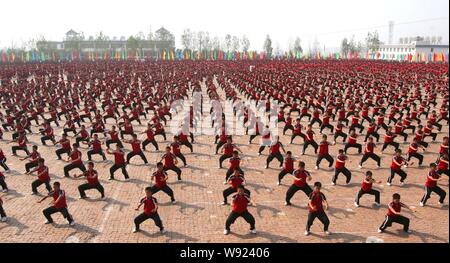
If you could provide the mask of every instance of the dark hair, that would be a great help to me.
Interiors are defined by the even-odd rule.
[[[163,163],[162,162],[158,162],[157,165],[157,167],[162,166],[163,166]]]
[[[301,161],[299,163],[300,168],[301,167],[305,167],[305,162]]]
[[[151,189],[151,187],[146,187],[145,190],[147,192],[151,192],[152,187]]]
[[[321,188],[322,186],[321,182],[315,182],[314,184],[314,188],[315,187]]]
[[[61,187],[60,186],[60,182],[57,181],[52,184],[55,186]]]
[[[292,154],[292,152],[291,151],[287,151],[286,154]]]
[[[393,199],[400,199],[400,194],[396,193],[395,192],[392,196]]]
[[[428,165],[432,168],[435,168],[437,166],[436,163],[430,163],[430,165]]]
[[[372,172],[371,171],[367,171],[366,174],[366,176],[372,176]]]

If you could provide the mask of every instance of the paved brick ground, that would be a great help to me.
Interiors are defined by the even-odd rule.
[[[311,149],[301,159],[305,161],[314,181],[322,181],[330,206],[328,213],[331,221],[330,229],[334,234],[326,237],[318,220],[312,228],[312,236],[303,236],[307,214],[307,197],[300,191],[294,198],[292,207],[283,206],[285,193],[292,180],[288,176],[280,187],[276,185],[279,168],[264,169],[267,151],[261,156],[257,156],[257,140],[251,145],[247,145],[248,136],[234,137],[235,141],[245,154],[243,167],[256,206],[249,209],[256,219],[258,235],[248,234],[248,226],[241,218],[234,224],[230,235],[224,236],[222,232],[230,207],[218,205],[222,200],[223,182],[226,170],[217,168],[219,155],[214,155],[213,136],[197,136],[193,155],[184,149],[190,167],[183,169],[183,181],[177,182],[174,173],[169,174],[170,185],[174,190],[178,204],[172,205],[165,193],[157,193],[156,197],[160,203],[159,213],[168,232],[162,236],[150,220],[143,224],[141,233],[132,234],[133,219],[139,213],[133,210],[143,194],[142,189],[149,184],[150,171],[162,153],[147,150],[146,155],[152,165],[144,166],[137,157],[128,168],[132,181],[123,183],[120,172],[116,175],[117,181],[108,181],[111,156],[107,162],[101,162],[98,155],[94,159],[108,198],[102,202],[97,191],[88,192],[89,200],[78,200],[78,184],[84,183],[84,179],[63,178],[62,170],[65,162],[55,160],[55,147],[40,146],[40,152],[46,158],[53,181],[59,180],[67,193],[69,209],[77,224],[73,227],[68,226],[60,214],[55,214],[55,225],[44,225],[43,209],[47,207],[48,203],[37,204],[40,197],[30,195],[33,176],[23,175],[25,162],[11,156],[10,133],[6,132],[0,146],[8,157],[8,164],[13,171],[5,176],[11,191],[3,195],[4,206],[10,221],[0,224],[0,242],[366,242],[367,238],[387,242],[449,242],[449,217],[448,206],[441,207],[437,205],[437,198],[433,195],[425,209],[417,206],[423,193],[423,185],[427,172],[426,168],[411,167],[406,169],[408,174],[407,186],[399,187],[397,178],[392,188],[385,185],[389,172],[392,149],[387,150],[382,156],[382,168],[377,169],[373,161],[368,161],[363,169],[358,169],[357,164],[361,157],[352,150],[349,151],[350,160],[349,167],[353,174],[352,184],[345,186],[342,177],[336,186],[331,186],[332,170],[325,168],[317,171],[313,169],[316,158]],[[419,208],[415,214],[405,213],[411,220],[412,234],[403,234],[399,225],[395,225],[382,234],[377,234],[377,229],[383,220],[390,197],[395,192],[401,193],[403,202]],[[375,178],[382,180],[384,184],[374,186],[382,192],[382,207],[372,207],[372,197],[363,197],[359,209],[353,206],[354,197],[359,189],[364,173],[367,169],[372,169]],[[425,155],[425,165],[435,160],[442,137],[448,132],[448,126],[444,126],[443,132],[439,134],[437,142],[431,144]],[[289,136],[280,136],[283,144],[296,155],[300,155],[301,143],[288,145]],[[40,145],[39,134],[34,134],[29,140]],[[334,156],[342,143],[330,149]],[[448,181],[440,183],[448,193]],[[271,167],[278,167],[278,162],[274,160]],[[402,144],[402,148],[406,151],[408,144]],[[85,147],[82,156],[87,159]],[[55,133],[60,134],[62,129],[56,129]],[[160,140],[160,147],[166,143]]]

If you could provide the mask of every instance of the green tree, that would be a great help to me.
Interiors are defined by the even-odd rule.
[[[301,46],[301,40],[298,36],[295,40],[293,50],[295,53],[300,52],[298,53],[303,53],[303,50]]]
[[[134,36],[130,36],[127,40],[127,48],[132,50],[136,50],[139,46],[139,42]]]
[[[380,48],[381,42],[379,39],[379,36],[377,31],[372,32],[374,33],[368,32],[366,39],[366,46],[368,51],[373,53],[374,52],[375,52]]]
[[[242,49],[245,53],[246,52],[248,51],[250,46],[250,42],[247,36],[245,35],[243,35],[241,39],[241,43]]]
[[[268,57],[272,57],[272,53],[273,49],[272,46],[272,41],[269,35],[267,35],[264,43],[264,47],[263,48],[265,52]]]

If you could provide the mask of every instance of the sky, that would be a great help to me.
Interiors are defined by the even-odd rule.
[[[388,22],[394,20],[394,43],[401,37],[422,35],[427,36],[442,36],[445,43],[449,41],[449,0],[316,0],[312,1],[290,0],[255,1],[245,0],[107,0],[79,0],[75,1],[55,0],[5,0],[0,3],[0,48],[15,46],[19,47],[28,40],[42,35],[48,40],[60,41],[69,29],[84,32],[85,36],[96,35],[101,31],[107,35],[116,37],[135,35],[140,31],[146,34],[150,30],[155,31],[162,26],[174,33],[177,47],[182,48],[180,37],[184,29],[189,28],[195,31],[208,31],[212,36],[216,35],[222,38],[227,34],[239,36],[245,35],[250,39],[250,50],[262,50],[264,41],[267,34],[271,36],[274,48],[286,50],[296,37],[301,37],[303,50],[308,50],[317,38],[321,49],[339,48],[342,38],[355,36],[355,40],[363,40],[369,31],[378,31],[381,41],[388,42]]]

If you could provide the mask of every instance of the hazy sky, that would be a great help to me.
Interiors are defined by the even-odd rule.
[[[241,36],[245,34],[249,37],[252,49],[261,51],[266,33],[271,35],[273,42],[273,47],[288,48],[288,43],[298,36],[302,39],[302,47],[307,50],[317,36],[321,48],[339,47],[342,38],[354,35],[356,40],[363,39],[369,30],[379,30],[381,41],[388,41],[388,21],[392,20],[396,23],[394,31],[394,40],[397,41],[399,37],[418,35],[441,35],[446,43],[449,38],[449,0],[372,0],[368,1],[354,0],[316,0],[312,1],[288,0],[261,0],[257,1],[241,0],[162,0],[158,1],[148,0],[79,0],[75,1],[55,0],[6,0],[0,2],[0,49],[14,42],[18,47],[22,41],[42,35],[48,40],[61,40],[69,29],[85,32],[85,36],[95,35],[102,30],[106,35],[120,37],[134,35],[140,31],[147,33],[150,27],[154,31],[163,26],[175,34],[177,47],[181,47],[180,36],[184,29],[209,31],[211,35],[217,35],[222,37],[226,34]],[[419,20],[423,22],[400,24]],[[423,20],[435,19],[430,21]]]

